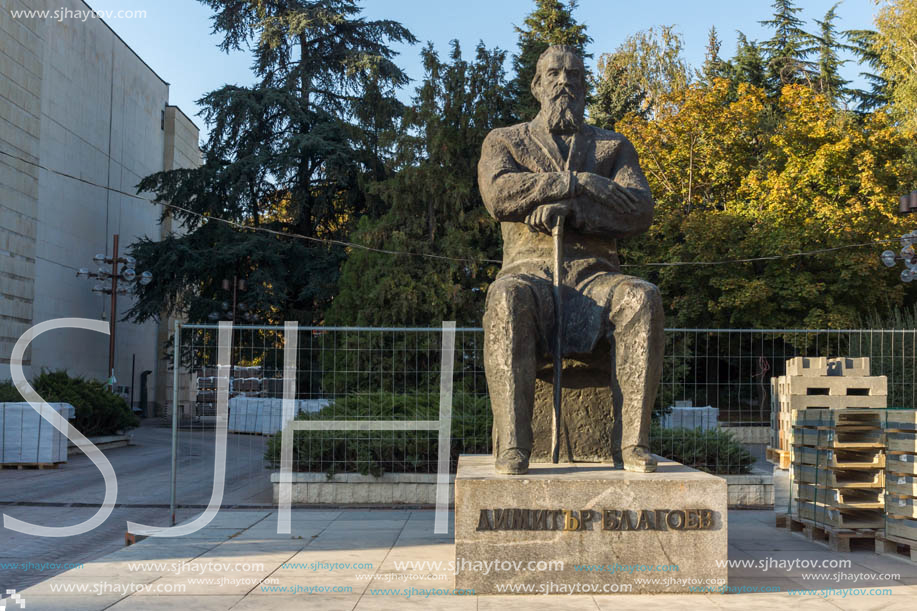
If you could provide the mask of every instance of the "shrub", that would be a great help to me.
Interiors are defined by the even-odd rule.
[[[31,384],[38,394],[48,403],[62,402],[72,404],[75,409],[75,418],[72,423],[84,436],[110,435],[139,426],[139,419],[132,412],[124,399],[108,390],[104,383],[79,377],[71,377],[63,370],[51,372],[45,371],[32,380]],[[0,386],[0,402],[22,402],[23,398],[11,382],[2,382]]]
[[[438,431],[294,431],[293,471],[336,473],[341,472],[380,475],[385,472],[414,473],[436,473],[438,457]],[[332,404],[315,413],[298,415],[297,420],[438,420],[439,398],[437,394],[420,393],[402,394],[374,392],[337,398]],[[451,440],[450,471],[455,472],[459,453],[485,454],[490,452],[492,417],[488,398],[459,391],[454,394]],[[278,432],[269,441],[265,457],[273,469],[279,467],[281,452],[281,436]]]
[[[755,460],[751,453],[734,438],[730,432],[719,429],[703,431],[699,429],[664,429],[654,424],[651,433],[651,451],[656,454],[676,461],[693,468],[713,474],[745,474],[750,473]]]

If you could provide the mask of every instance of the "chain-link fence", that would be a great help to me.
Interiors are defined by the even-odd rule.
[[[654,410],[651,450],[694,467],[721,474],[746,473],[760,460],[771,437],[770,377],[784,375],[786,360],[797,356],[870,357],[872,375],[887,375],[890,407],[917,407],[917,335],[914,331],[667,329],[662,381]],[[323,420],[436,420],[438,416],[443,330],[438,328],[299,327],[297,338],[295,408],[296,418]],[[278,469],[281,453],[284,327],[237,326],[233,329],[228,453],[229,471],[237,475],[236,485],[228,485],[224,505],[271,502],[269,474]],[[436,473],[439,438],[434,430],[297,430],[293,437],[293,471],[324,473]],[[179,346],[177,442],[180,478],[194,478],[206,491],[213,474],[212,452],[215,417],[217,325],[183,325],[174,341]],[[483,331],[478,328],[457,328],[455,336],[451,465],[453,471],[460,453],[490,453],[492,420],[483,366]]]

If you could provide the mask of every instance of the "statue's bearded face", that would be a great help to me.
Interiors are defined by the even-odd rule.
[[[549,130],[553,133],[572,133],[578,131],[584,120],[585,98],[584,68],[582,62],[575,54],[568,52],[548,53],[539,60],[533,85],[533,92],[541,104],[541,113],[546,121]]]

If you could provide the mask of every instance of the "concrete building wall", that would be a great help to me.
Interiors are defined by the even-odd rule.
[[[0,142],[4,143],[0,151],[0,377],[8,365],[14,343],[31,325],[34,300],[39,178],[40,107],[43,76],[44,23],[13,20],[10,10],[30,8],[31,3],[21,0],[0,0]],[[29,365],[31,354],[26,353],[25,365]]]
[[[7,77],[0,84],[0,151],[14,143],[42,167],[8,168],[0,163],[1,209],[16,208],[22,231],[3,231],[13,256],[5,257],[0,273],[17,299],[4,299],[0,309],[0,379],[8,377],[9,344],[30,325],[63,316],[110,320],[110,297],[90,293],[96,281],[75,277],[79,267],[97,270],[91,259],[97,252],[111,256],[113,234],[120,235],[119,256],[141,236],[160,237],[160,206],[150,203],[150,195],[135,196],[137,182],[154,171],[198,164],[197,129],[187,118],[177,133],[166,133],[169,87],[101,19],[12,19],[8,10],[0,10],[0,74]],[[57,330],[34,339],[26,376],[48,367],[101,379],[108,378],[108,336],[90,331]],[[119,385],[131,386],[132,357],[136,359],[136,385],[143,370],[157,370],[158,324],[117,322],[115,374]],[[82,0],[28,0],[29,8],[87,10]],[[3,116],[16,112],[29,131],[4,128]],[[29,111],[6,111],[15,95],[27,97]],[[116,316],[120,320],[131,305],[132,297],[119,296]],[[11,53],[28,58],[30,71],[4,58]],[[2,8],[25,3],[21,0],[0,0]],[[19,33],[15,41],[5,34],[9,29]]]

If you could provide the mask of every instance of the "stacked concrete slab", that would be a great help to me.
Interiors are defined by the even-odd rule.
[[[789,468],[793,442],[793,420],[795,409],[823,409],[884,408],[887,404],[887,378],[883,376],[869,376],[869,358],[854,358],[796,357],[786,362],[786,375],[771,378],[772,424],[772,444],[768,451],[768,457],[783,470]]]
[[[701,407],[678,405],[669,408],[669,412],[665,414],[661,417],[661,427],[667,429],[676,429],[681,428],[692,429],[699,429],[703,431],[712,430],[718,428],[718,408],[709,406]]]
[[[44,466],[68,462],[68,439],[51,425],[49,421],[41,417],[27,402],[0,403],[0,465]],[[51,407],[67,421],[75,416],[74,406],[66,403],[50,403]]]
[[[877,540],[877,552],[895,552],[899,546],[905,546],[912,560],[917,561],[917,409],[888,409],[884,419],[887,449],[886,472],[886,502],[887,518],[885,522],[885,536]]]
[[[885,459],[882,425],[884,409],[796,409],[793,431],[793,482],[798,517],[821,527],[832,529],[880,529],[884,522],[883,482]]]
[[[280,431],[282,427],[283,400],[278,398],[250,397],[237,396],[230,399],[228,427],[228,432],[254,434],[271,435]],[[316,412],[331,404],[330,400],[324,399],[316,400],[294,400],[294,415],[300,412],[311,413]]]

